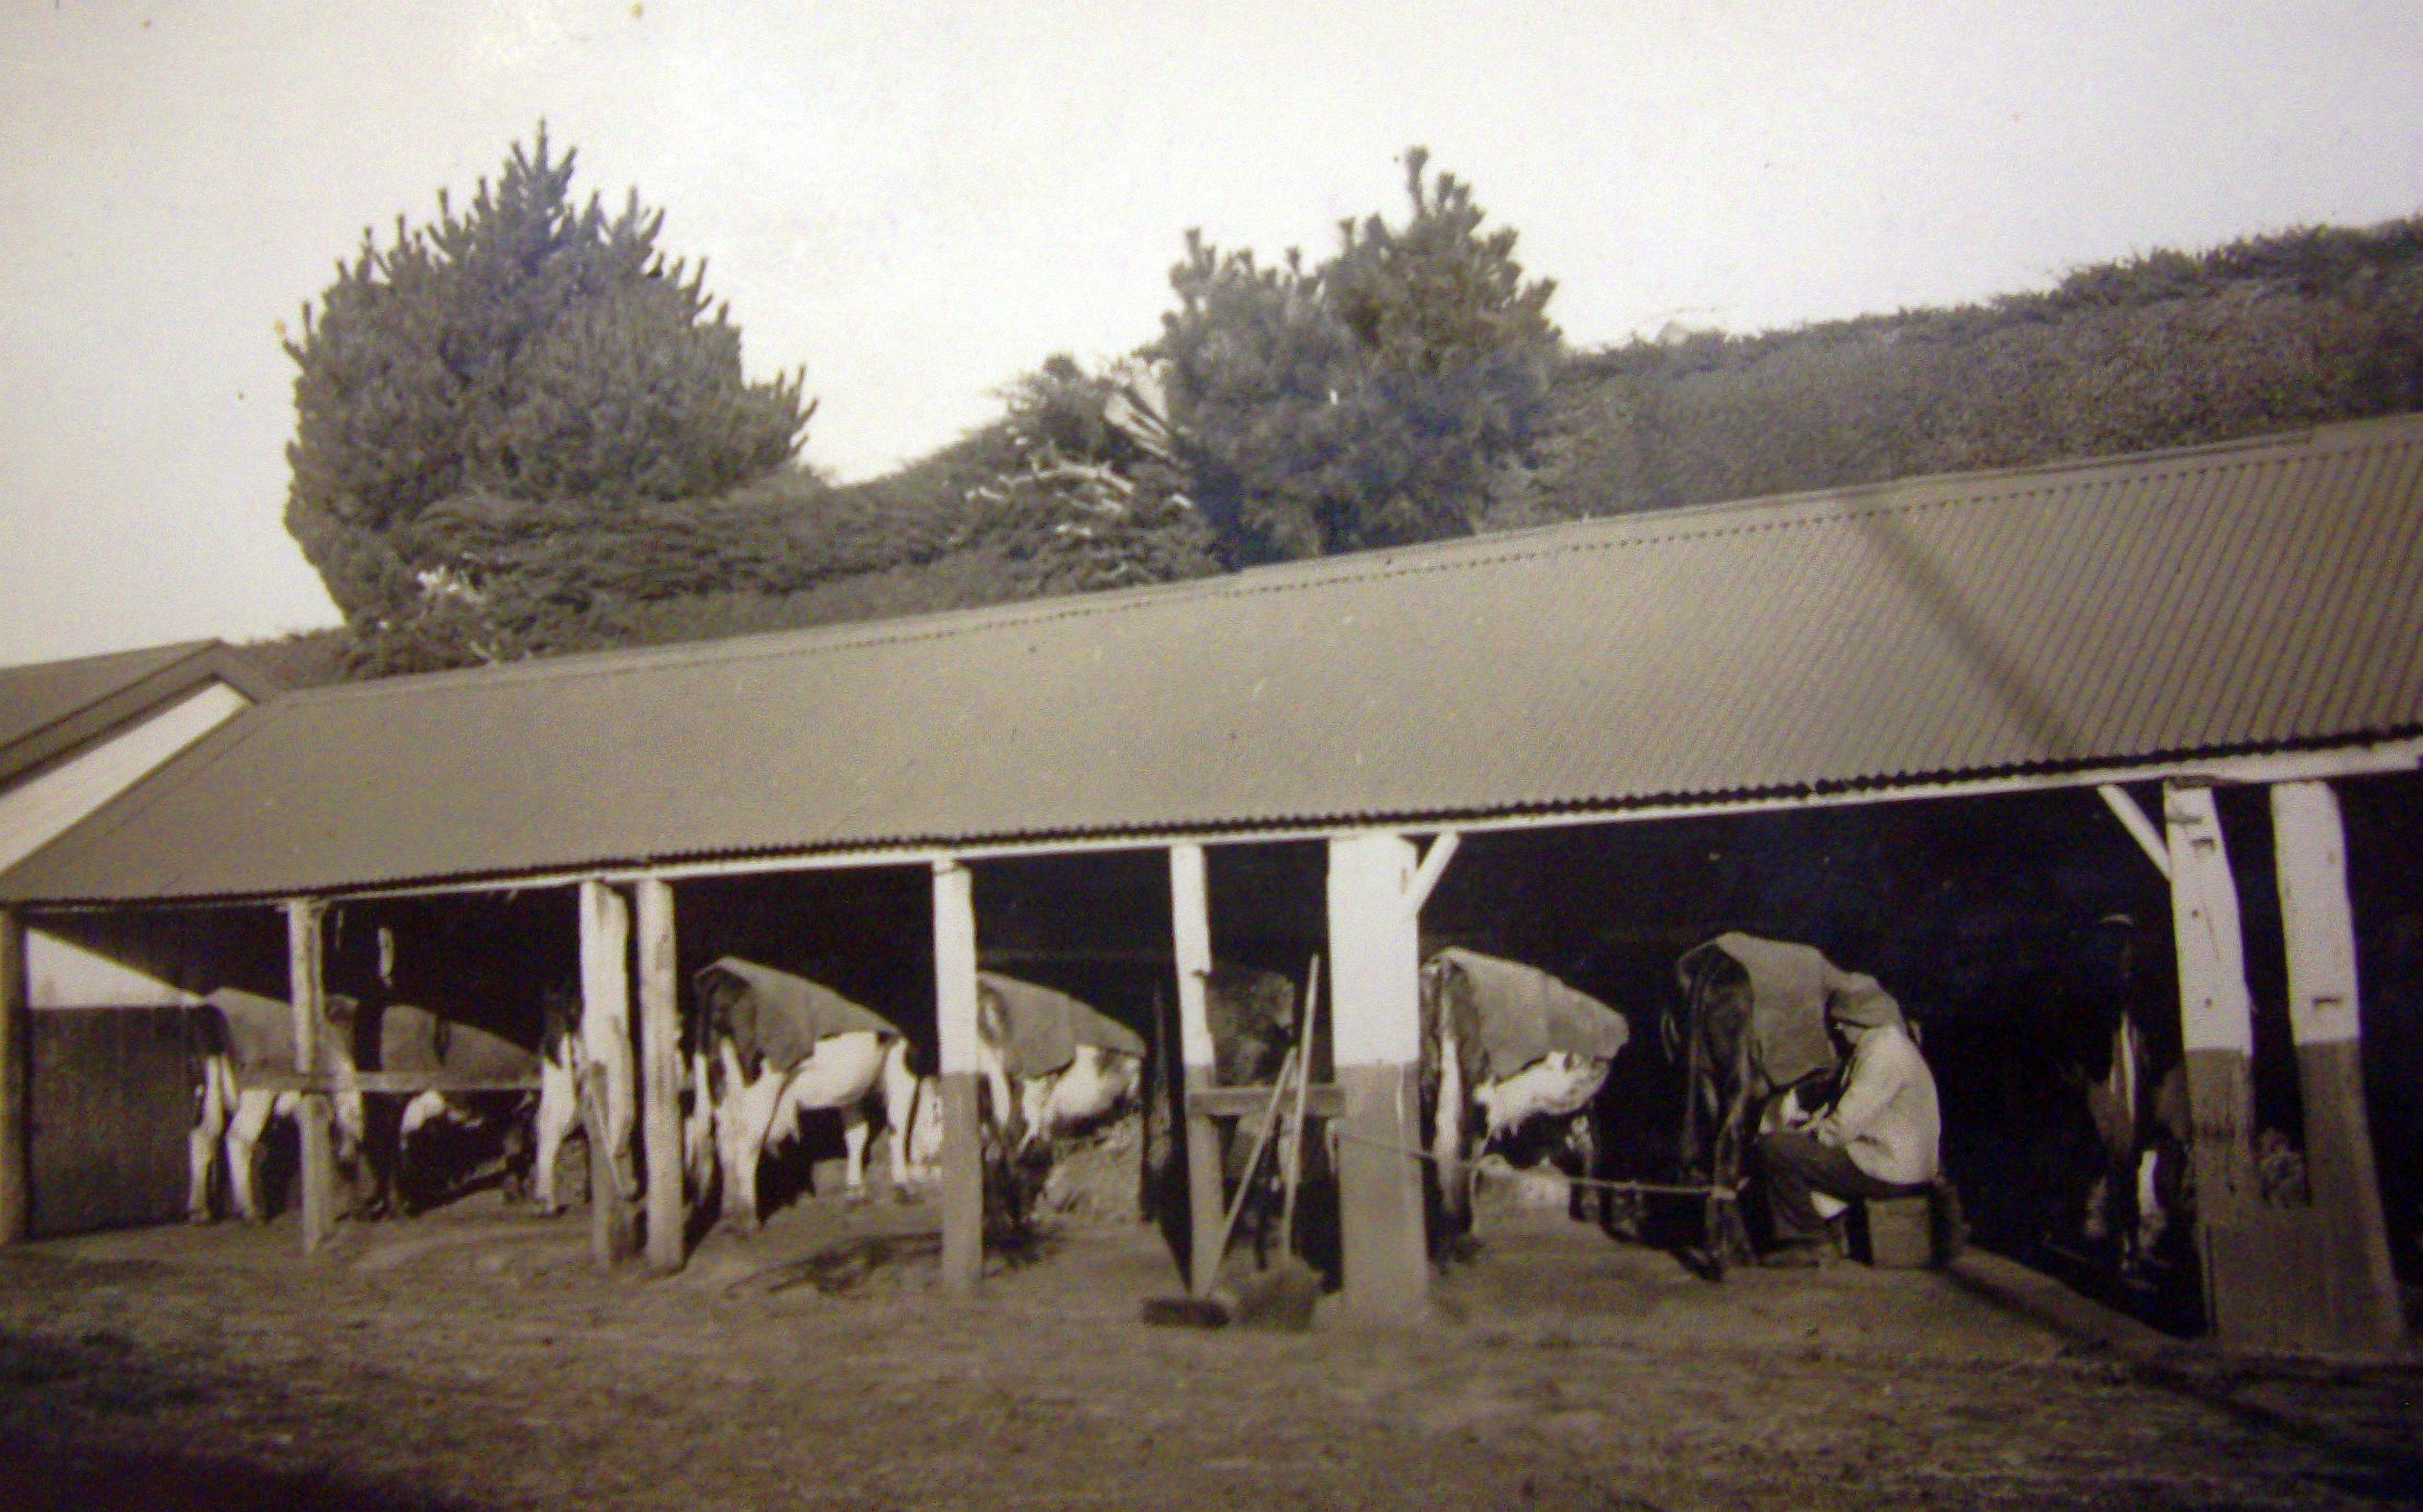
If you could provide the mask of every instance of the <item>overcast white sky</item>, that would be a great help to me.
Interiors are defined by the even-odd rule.
[[[731,301],[754,374],[802,365],[821,402],[806,454],[844,478],[877,473],[987,418],[999,386],[1055,350],[1109,356],[1153,336],[1186,227],[1230,245],[1326,251],[1338,217],[1399,207],[1402,150],[1421,142],[1521,236],[1526,266],[1560,281],[1552,312],[1576,344],[1610,343],[1677,316],[1743,331],[2042,286],[2077,263],[2312,222],[2368,223],[2423,209],[2423,4],[2390,3],[1741,4],[763,4],[554,0],[349,7],[8,0],[0,12],[0,664],[214,635],[236,638],[333,622],[336,614],[281,527],[292,372],[277,338],[370,225],[429,215],[439,184],[467,190],[541,118],[579,154],[580,184],[666,208],[665,246],[710,260],[709,288]]]

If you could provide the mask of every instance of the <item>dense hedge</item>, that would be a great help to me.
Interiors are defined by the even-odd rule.
[[[2202,255],[2164,252],[2079,271],[2051,291],[1953,309],[1909,311],[1745,338],[1704,335],[1670,344],[1639,342],[1576,359],[1560,382],[1554,432],[1524,507],[1549,518],[1616,512],[1956,471],[2210,442],[2316,423],[2423,408],[2423,218],[2362,229],[2311,229],[2241,243]]]
[[[2364,229],[2305,229],[2196,254],[2163,252],[2078,271],[2051,290],[1959,308],[1907,311],[1743,338],[1704,335],[1671,343],[1638,342],[1568,359],[1556,384],[1553,417],[1529,466],[1501,470],[1468,513],[1497,527],[2229,439],[2320,422],[2423,409],[2423,217]],[[1212,570],[1196,532],[1147,512],[1103,534],[1037,457],[1062,400],[1094,381],[1047,364],[997,421],[887,477],[838,487],[792,470],[716,497],[651,506],[573,550],[544,506],[517,506],[448,523],[483,551],[577,559],[578,590],[543,614],[522,654],[674,641],[989,604]],[[366,676],[411,663],[370,646],[306,638],[270,647],[297,682],[320,681],[334,665]],[[1060,435],[1053,455],[1094,461],[1107,441]]]

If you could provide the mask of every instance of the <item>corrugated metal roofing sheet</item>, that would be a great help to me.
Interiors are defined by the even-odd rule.
[[[224,681],[257,701],[272,695],[277,685],[218,641],[201,640],[40,664],[0,668],[0,786],[8,785],[211,681]]]
[[[721,855],[1493,814],[1718,798],[2408,734],[2423,728],[2423,417],[2241,444],[2080,465],[1942,478],[1601,522],[1276,569],[1152,591],[311,691],[246,715],[8,875],[0,897],[56,901],[262,895]]]

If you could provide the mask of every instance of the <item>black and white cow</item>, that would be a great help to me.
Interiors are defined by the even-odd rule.
[[[1592,1108],[1630,1032],[1627,1023],[1616,1011],[1537,969],[1460,948],[1436,953],[1422,969],[1420,983],[1424,1088],[1431,1116],[1431,1147],[1445,1211],[1453,1224],[1468,1221],[1466,1170],[1480,1153],[1541,1130],[1556,1136],[1575,1174],[1589,1175],[1595,1166],[1597,1141]]]
[[[476,1092],[428,1090],[409,1095],[395,1118],[392,1152],[372,1141],[370,1163],[381,1203],[392,1192],[408,1205],[447,1184],[448,1174],[434,1155],[437,1147],[467,1139],[482,1152],[492,1146],[502,1156],[509,1196],[521,1185],[532,1161],[531,1096],[519,1084],[538,1081],[536,1125],[546,1158],[537,1162],[542,1211],[553,1211],[553,1157],[564,1132],[578,1122],[576,1090],[569,1075],[551,1056],[491,1030],[452,1020],[411,1003],[389,1002],[357,1008],[353,1032],[353,1062],[360,1071],[417,1075],[442,1081],[491,1084],[496,1090]]]
[[[232,1209],[242,1218],[256,1221],[264,1217],[257,1191],[257,1147],[272,1117],[293,1117],[302,1095],[262,1084],[263,1073],[286,1077],[295,1069],[293,1013],[289,1002],[225,986],[208,995],[199,1013],[200,1057],[197,1119],[189,1137],[189,1219],[203,1223],[213,1219],[212,1186],[223,1145]],[[367,1127],[364,1095],[354,1086],[353,999],[331,995],[316,1029],[315,1063],[326,1071],[336,1086],[332,1100],[334,1138],[339,1163],[350,1168],[358,1161]]]
[[[991,1091],[993,1117],[1009,1128],[1012,1148],[1048,1142],[1057,1134],[1081,1130],[1117,1115],[1132,1103],[1140,1084],[1147,1046],[1135,1032],[1069,994],[992,972],[982,972],[978,984],[978,1070]]]
[[[890,1110],[892,1174],[896,1190],[919,1179],[908,1158],[906,1126],[918,1090],[903,1035],[891,1022],[827,987],[795,975],[728,956],[697,972],[699,1036],[693,1054],[694,1102],[684,1142],[693,1186],[701,1193],[720,1174],[722,1219],[747,1230],[758,1227],[757,1175],[763,1155],[798,1136],[803,1112],[831,1109],[842,1115],[847,1196],[862,1199],[870,1106]]]

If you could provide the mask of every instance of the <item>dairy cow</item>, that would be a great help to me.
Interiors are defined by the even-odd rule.
[[[485,1084],[493,1091],[427,1090],[408,1096],[396,1119],[391,1153],[372,1142],[370,1162],[382,1199],[392,1189],[410,1205],[420,1191],[443,1182],[430,1153],[443,1132],[488,1136],[502,1147],[509,1194],[535,1163],[540,1209],[554,1212],[553,1158],[564,1133],[578,1123],[578,1107],[561,1031],[549,1016],[537,1049],[483,1028],[451,1020],[414,1004],[388,1002],[357,1009],[352,1034],[355,1065],[361,1071],[416,1075],[442,1082]],[[537,1081],[538,1159],[532,1160],[530,1097],[523,1087]]]
[[[918,1179],[908,1163],[906,1127],[917,1094],[905,1039],[891,1022],[818,983],[734,957],[724,957],[699,970],[695,980],[700,1022],[693,1056],[694,1100],[685,1142],[693,1187],[701,1195],[720,1177],[721,1219],[746,1230],[758,1227],[757,1175],[763,1155],[799,1136],[800,1114],[825,1109],[840,1112],[847,1157],[847,1193],[862,1198],[870,1106],[890,1110],[892,1174],[896,1188]]]
[[[237,1215],[256,1221],[263,1217],[257,1190],[258,1145],[272,1117],[293,1117],[302,1095],[264,1084],[265,1077],[290,1077],[295,1066],[294,1013],[287,1001],[225,986],[208,995],[198,1015],[199,1079],[196,1125],[189,1135],[189,1219],[203,1223],[213,1219],[213,1177],[224,1148],[230,1205]],[[337,1089],[331,1097],[336,1152],[341,1165],[356,1164],[367,1126],[361,1092],[350,1085],[355,1075],[352,1031],[355,1004],[352,999],[330,995],[325,1015],[315,1026],[315,1063],[328,1073]]]
[[[1479,1153],[1526,1136],[1552,1135],[1576,1174],[1589,1174],[1595,1165],[1598,1142],[1591,1110],[1617,1055],[1628,1041],[1629,1026],[1614,1010],[1537,969],[1463,949],[1436,953],[1421,970],[1420,1000],[1425,1102],[1431,1120],[1431,1146],[1443,1205],[1451,1225],[1468,1221],[1466,1172]]]
[[[1132,1030],[1070,995],[993,972],[982,972],[978,987],[978,1066],[992,1096],[992,1118],[1007,1131],[1011,1149],[1047,1142],[1055,1135],[1087,1127],[1124,1111],[1137,1095],[1146,1050],[1144,1040]]]

